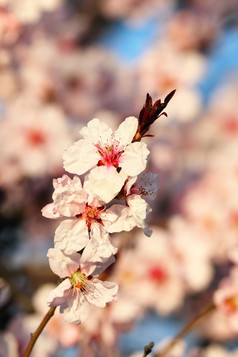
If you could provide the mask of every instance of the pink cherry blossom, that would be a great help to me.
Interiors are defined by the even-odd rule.
[[[120,294],[123,293],[124,297],[132,301],[141,306],[143,310],[147,308],[154,308],[159,314],[166,315],[178,308],[182,304],[185,292],[185,285],[180,276],[179,266],[180,264],[176,259],[170,246],[169,237],[168,233],[161,229],[154,227],[154,231],[152,236],[149,241],[144,238],[142,232],[138,232],[135,236],[134,234],[133,249],[124,250],[123,254],[119,255],[113,274],[114,280],[118,282],[120,287]]]
[[[19,355],[18,353],[17,342],[13,334],[9,332],[3,332],[1,333],[0,334],[0,346],[1,356],[8,357],[18,357]]]
[[[125,199],[126,205],[120,216],[116,222],[112,224],[109,228],[109,232],[118,232],[122,230],[129,231],[136,226],[143,229],[145,234],[149,237],[153,232],[148,228],[147,224],[146,219],[151,210],[150,206],[148,205],[147,200],[153,200],[156,196],[158,188],[158,176],[149,172],[150,173],[145,174],[141,174],[137,177],[132,177],[127,180],[121,192]]]
[[[113,224],[123,212],[124,206],[120,205],[114,205],[108,209],[97,199],[90,195],[82,186],[80,179],[76,175],[71,180],[67,175],[63,175],[63,178],[53,179],[53,185],[55,189],[53,196],[53,202],[45,206],[42,210],[43,216],[54,219],[62,217],[69,218],[62,221],[56,230],[54,241],[56,247],[62,250],[68,255],[81,250],[90,242],[97,247],[97,257],[108,257],[112,254],[115,254],[117,250],[110,242],[110,238],[108,232],[116,232],[113,228]],[[123,230],[122,226],[119,231]]]
[[[229,324],[234,331],[238,333],[238,267],[234,267],[229,276],[221,281],[219,288],[215,292],[214,297],[214,301],[221,313],[225,315]]]
[[[66,255],[60,250],[56,248],[48,250],[49,263],[51,268],[55,274],[59,275],[60,278],[65,278],[58,287],[52,290],[49,296],[48,301],[49,306],[60,306],[60,312],[65,321],[72,323],[79,324],[85,321],[88,316],[91,304],[101,307],[105,307],[107,303],[114,300],[118,291],[118,287],[116,283],[105,281],[101,281],[95,277],[100,274],[111,264],[114,262],[115,258],[112,256],[103,263],[93,263],[95,251],[90,247],[85,249],[82,255],[77,253],[70,255]]]
[[[27,97],[19,96],[6,111],[6,117],[0,123],[1,158],[0,159],[4,166],[9,166],[13,162],[22,176],[35,177],[42,176],[45,174],[52,174],[58,171],[61,165],[61,155],[65,147],[70,144],[71,140],[65,116],[58,106],[51,104],[42,106],[36,105]]]
[[[141,173],[146,168],[146,162],[149,152],[145,143],[139,142],[132,142],[138,126],[138,120],[134,117],[127,117],[124,121],[114,133],[106,124],[101,122],[97,119],[91,120],[85,128],[84,126],[80,132],[83,138],[75,143],[67,149],[63,155],[64,163],[64,167],[67,171],[81,175],[91,170],[88,176],[86,187],[93,195],[105,202],[111,201],[118,193],[121,189],[126,179],[130,176],[134,177]]]

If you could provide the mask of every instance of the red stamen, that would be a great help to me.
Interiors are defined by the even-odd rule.
[[[151,268],[150,267],[148,274],[149,272],[149,277],[153,280],[159,283],[163,283],[167,278],[167,274],[163,268],[159,266],[155,266]]]
[[[90,206],[87,204],[84,212],[75,216],[79,219],[85,219],[87,224],[88,229],[90,229],[92,224],[94,223],[98,223],[102,225],[103,225],[102,219],[101,218],[101,214],[104,210],[104,206],[96,207]]]
[[[26,137],[29,144],[33,146],[39,146],[45,143],[45,137],[43,133],[39,130],[35,129],[31,129],[26,132]]]
[[[118,168],[119,164],[119,159],[123,152],[123,150],[120,150],[118,145],[116,144],[112,144],[111,146],[107,145],[103,146],[101,144],[97,144],[96,146],[100,155],[101,155],[101,159],[99,160],[97,165],[100,166],[113,166],[116,168]]]

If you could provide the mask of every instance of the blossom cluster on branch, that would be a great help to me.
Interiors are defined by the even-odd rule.
[[[123,231],[129,231],[136,227],[142,228],[146,236],[150,236],[152,232],[147,225],[147,216],[151,209],[148,202],[155,198],[158,188],[158,176],[150,172],[145,173],[149,152],[146,143],[140,141],[151,125],[161,114],[160,114],[174,94],[174,90],[165,99],[163,104],[159,99],[152,107],[152,101],[149,95],[138,119],[132,116],[125,119],[114,133],[107,124],[97,119],[91,120],[80,132],[82,138],[66,149],[63,155],[64,169],[74,175],[72,179],[66,174],[59,178],[53,180],[54,191],[52,203],[46,205],[42,210],[43,216],[53,219],[63,218],[56,231],[54,238],[54,248],[49,249],[48,253],[49,263],[52,271],[62,279],[60,285],[51,291],[47,302],[50,307],[60,306],[60,313],[67,322],[79,324],[85,321],[88,317],[90,304],[102,307],[115,299],[119,286],[113,282],[103,281],[97,278],[108,266],[115,262],[116,247],[112,244],[110,234]],[[79,176],[85,174],[83,184]]]

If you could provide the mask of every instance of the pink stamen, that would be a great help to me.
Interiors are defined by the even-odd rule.
[[[97,147],[98,151],[101,156],[101,159],[99,160],[97,165],[100,166],[114,166],[116,169],[119,165],[120,159],[120,157],[124,151],[120,149],[118,144],[117,143],[113,143],[110,147],[110,145],[103,145],[99,143],[95,145]]]
[[[45,138],[43,133],[39,130],[33,129],[31,129],[26,132],[26,136],[28,143],[32,145],[33,146],[39,146],[45,143]]]
[[[163,283],[167,278],[167,274],[165,270],[161,267],[159,266],[155,266],[150,268],[148,274],[149,272],[149,277],[156,282],[161,283]]]
[[[91,206],[87,204],[84,212],[75,216],[80,219],[85,219],[87,224],[88,229],[90,229],[92,224],[94,223],[98,223],[102,225],[103,225],[102,219],[101,218],[101,214],[104,210],[104,206],[96,207]]]

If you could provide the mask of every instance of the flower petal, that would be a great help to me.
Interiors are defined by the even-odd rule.
[[[123,172],[118,173],[115,167],[111,166],[110,167],[104,166],[98,166],[91,171],[85,180],[84,187],[89,193],[93,195],[100,200],[106,203],[111,201],[120,191],[127,177]]]
[[[85,220],[73,219],[75,220],[65,220],[61,222],[55,232],[54,243],[55,241],[55,247],[64,251],[65,254],[71,254],[79,251],[85,247],[89,241],[89,237],[88,230]]]
[[[43,207],[41,211],[43,216],[47,218],[54,219],[56,219],[61,217],[63,216],[59,213],[57,211],[54,205],[54,203],[50,203]]]
[[[83,174],[95,166],[100,159],[100,156],[98,152],[96,147],[91,143],[86,140],[79,140],[72,145],[64,152],[63,157],[63,165],[65,169],[69,172],[74,173],[79,175]]]
[[[119,232],[124,231],[129,231],[133,229],[136,225],[136,222],[133,216],[131,215],[129,207],[124,206],[120,205],[113,205],[115,206],[110,207],[119,212],[117,213],[121,212],[118,215],[118,219],[108,227],[108,232],[111,233]]]
[[[52,307],[64,304],[66,303],[65,293],[71,288],[71,284],[69,279],[65,279],[64,281],[59,284],[56,288],[51,291],[48,297],[47,302],[50,307]]]
[[[148,205],[146,201],[139,196],[134,194],[127,197],[127,203],[129,207],[130,211],[130,213],[134,218],[136,222],[136,225],[140,228],[144,228],[145,226],[145,221],[147,214],[148,209]]]
[[[136,187],[138,187],[144,199],[154,200],[156,198],[157,192],[159,188],[159,179],[157,174],[154,174],[150,172],[148,172],[148,173],[139,175],[135,184]]]
[[[60,192],[56,193],[53,195],[54,199],[54,206],[57,211],[63,216],[68,217],[74,217],[78,214],[82,213],[85,209],[88,194],[84,189],[76,190],[72,187],[66,187],[65,190],[61,190]]]
[[[90,240],[83,252],[81,260],[81,268],[85,275],[90,276],[88,275],[96,276],[100,275],[108,266],[115,262],[115,257],[112,255],[116,253],[117,250],[118,249],[111,244],[109,234],[105,232],[104,236],[101,236],[101,239],[99,239],[93,235]]]
[[[120,166],[125,173],[129,176],[136,176],[142,172],[145,169],[147,161],[147,158],[149,154],[149,151],[146,144],[141,142],[136,142],[129,145],[124,149],[124,153],[121,155],[120,162]]]
[[[128,117],[123,121],[115,132],[114,134],[114,138],[122,145],[125,146],[131,143],[136,132],[138,127],[138,119],[135,117],[131,116],[129,117]]]
[[[49,259],[49,263],[50,267],[54,273],[58,275],[60,278],[64,278],[71,275],[71,274],[77,270],[79,265],[81,255],[76,253],[69,256],[64,254],[60,249],[56,248],[50,248],[48,251],[47,256]]]
[[[107,303],[112,301],[115,300],[117,292],[118,292],[118,286],[115,282],[102,281],[96,278],[95,278],[90,281],[92,282],[94,287],[93,292],[94,293],[88,293],[86,297],[87,301],[90,303],[95,305],[99,307],[105,307]]]
[[[100,121],[99,119],[95,118],[88,122],[87,126],[83,127],[80,132],[80,133],[84,138],[86,140],[91,143],[96,144],[99,142],[106,144],[106,143],[110,143],[112,136],[112,129],[105,123]]]
[[[67,300],[67,306],[63,305],[60,306],[60,311],[64,320],[69,323],[78,324],[84,323],[89,314],[90,306],[86,299],[83,299],[81,295],[76,293],[76,295],[72,293],[68,295]]]

